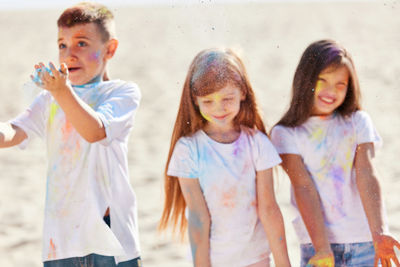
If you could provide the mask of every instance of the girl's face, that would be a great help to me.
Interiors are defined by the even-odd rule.
[[[314,102],[312,110],[312,115],[321,116],[329,115],[333,113],[344,101],[347,91],[350,74],[346,66],[341,66],[339,67],[329,67],[325,69],[319,74],[317,82],[315,87],[314,98]]]
[[[233,128],[233,121],[236,116],[239,112],[240,108],[240,103],[245,97],[239,87],[233,84],[227,84],[226,86],[219,90],[211,94],[204,96],[197,96],[196,99],[197,104],[200,110],[201,115],[206,119],[211,126],[215,126],[219,128],[228,129]]]

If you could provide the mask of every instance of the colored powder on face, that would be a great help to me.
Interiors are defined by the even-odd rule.
[[[204,119],[205,119],[210,122],[213,121],[210,119],[212,118],[206,115],[200,111],[200,113]]]
[[[97,61],[98,61],[98,60],[100,57],[100,51],[98,51],[96,52],[91,54],[90,56],[90,60]]]

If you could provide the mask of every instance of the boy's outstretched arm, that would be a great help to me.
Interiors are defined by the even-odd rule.
[[[275,266],[291,266],[290,263],[287,248],[283,217],[275,198],[272,169],[266,169],[268,170],[258,171],[256,175],[256,186],[258,209],[259,218],[263,225],[269,241],[270,247],[274,258]]]
[[[301,156],[296,154],[280,154],[282,161],[281,165],[290,178],[298,208],[311,239],[316,253],[308,262],[308,266],[330,267],[334,267],[334,258],[327,235],[322,210],[320,196],[310,176],[305,167]]]
[[[373,143],[364,143],[357,146],[357,149],[355,158],[356,180],[362,203],[366,214],[373,239],[375,250],[375,267],[380,259],[382,266],[391,266],[391,260],[393,260],[396,266],[400,267],[400,264],[394,250],[395,246],[400,249],[400,243],[394,238],[387,233],[385,233],[385,227],[383,217],[383,213],[381,191],[374,169],[372,162],[372,158],[374,157],[374,147]]]
[[[0,122],[0,148],[2,148],[11,147],[19,144],[24,141],[27,137],[25,131],[21,129],[21,128],[10,123],[6,123]]]
[[[61,71],[58,71],[52,63],[50,63],[50,68],[53,74],[52,76],[46,71],[40,71],[40,77],[43,84],[36,84],[39,86],[49,91],[60,106],[64,112],[67,119],[74,127],[77,132],[87,141],[91,143],[99,141],[106,137],[106,132],[103,124],[99,117],[93,109],[76,95],[68,82],[68,70],[65,64],[61,64]],[[45,68],[44,64],[41,63],[34,68]]]
[[[204,198],[198,179],[184,178],[178,178],[182,193],[184,197],[189,213],[188,223],[189,237],[192,253],[193,263],[195,267],[211,267],[209,250],[210,248],[209,242],[210,228],[211,221],[207,205]]]

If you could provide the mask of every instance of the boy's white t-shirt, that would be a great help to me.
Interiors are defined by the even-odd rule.
[[[305,167],[314,183],[321,199],[322,209],[330,243],[352,243],[373,241],[357,187],[355,177],[354,161],[357,145],[370,142],[374,143],[376,148],[381,145],[381,139],[374,127],[369,115],[363,111],[356,111],[346,118],[335,113],[329,116],[323,117],[314,116],[298,127],[285,127],[277,124],[272,130],[271,139],[279,154],[297,154],[302,157]],[[293,222],[294,227],[301,243],[312,243],[303,221],[297,208],[292,187],[291,198],[292,204],[296,207],[297,215]]]
[[[200,130],[190,137],[183,137],[179,139],[174,149],[168,168],[168,175],[177,177],[198,179],[211,217],[210,240],[210,258],[212,266],[226,267],[237,266],[246,266],[263,260],[269,257],[270,252],[268,242],[262,225],[257,214],[256,183],[256,171],[268,169],[280,163],[280,158],[266,135],[258,131],[254,131],[254,135],[249,134],[249,129],[242,129],[239,138],[232,143],[228,144],[219,143],[210,138],[204,131]]]
[[[127,157],[128,136],[133,124],[133,118],[138,107],[141,96],[138,85],[118,80],[114,80],[89,85],[73,87],[76,94],[94,110],[103,122],[106,132],[106,138],[96,143],[89,143],[82,138],[66,118],[64,113],[48,91],[43,91],[37,96],[29,108],[10,122],[24,130],[28,137],[21,145],[23,147],[35,135],[47,140],[48,167],[47,176],[47,186],[43,235],[43,261],[47,261],[75,257],[79,257],[94,253],[109,256],[115,256],[117,262],[126,261],[139,256],[139,243],[135,194],[130,186]],[[102,218],[108,206],[110,210],[111,230]]]

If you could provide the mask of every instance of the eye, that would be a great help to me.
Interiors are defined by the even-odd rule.
[[[347,88],[347,84],[343,83],[340,83],[335,86],[340,90],[343,90]]]
[[[87,43],[83,41],[79,41],[77,46],[79,47],[83,47],[87,46]]]
[[[229,102],[233,100],[233,97],[228,97],[230,98],[223,98],[224,103],[225,102]]]
[[[203,100],[202,102],[203,104],[207,104],[207,105],[212,103],[212,100]]]
[[[59,43],[58,47],[60,48],[58,49],[62,49],[66,48],[66,45],[62,43]]]

